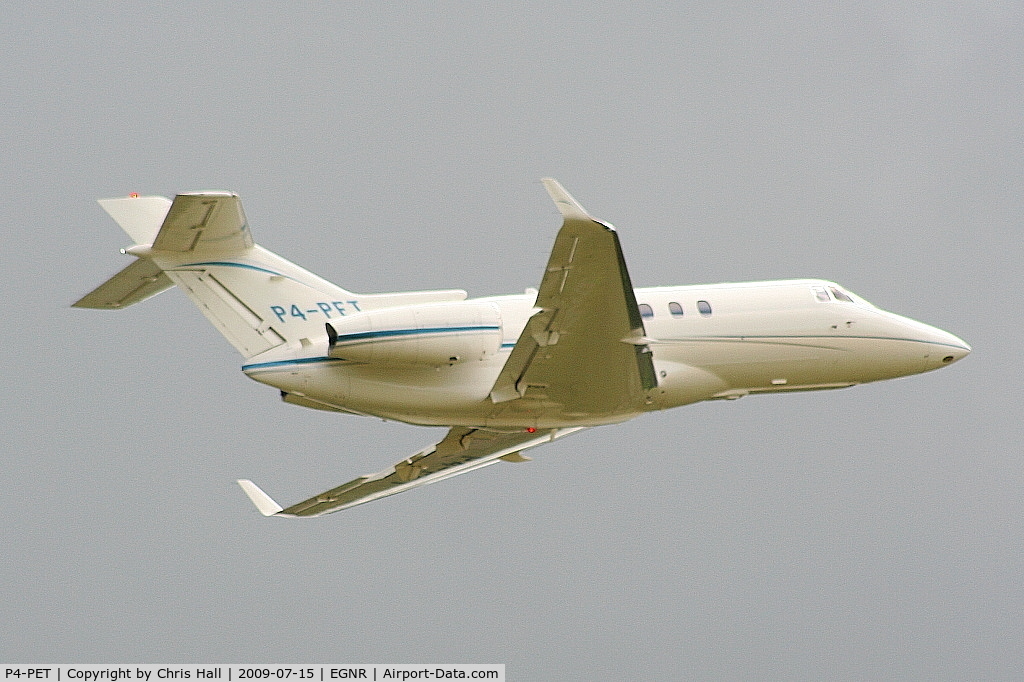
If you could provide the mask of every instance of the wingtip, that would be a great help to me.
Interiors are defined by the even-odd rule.
[[[544,177],[542,182],[550,196],[565,219],[576,219],[595,220],[582,206],[556,179],[549,177]]]
[[[240,479],[236,481],[263,516],[270,516],[278,514],[283,508],[253,482],[247,479]]]

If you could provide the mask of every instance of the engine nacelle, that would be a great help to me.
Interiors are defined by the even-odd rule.
[[[495,304],[466,301],[460,301],[389,308],[364,312],[325,324],[329,342],[328,356],[354,361],[383,364],[404,364],[438,366],[486,359],[498,353],[502,342],[501,315]]]

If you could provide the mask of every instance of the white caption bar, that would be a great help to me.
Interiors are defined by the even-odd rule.
[[[183,665],[71,664],[3,664],[0,669],[3,673],[0,682],[120,682],[124,680],[147,682],[161,682],[169,680],[182,680],[190,682],[272,682],[289,680],[295,682],[330,682],[337,680],[398,681],[403,682],[425,680],[486,680],[494,682],[505,682],[505,664],[402,664],[260,665],[187,664]]]

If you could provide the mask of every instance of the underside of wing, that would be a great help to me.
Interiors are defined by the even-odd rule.
[[[235,194],[222,192],[178,194],[173,201],[153,245],[154,250],[178,252],[203,251],[237,251],[252,248],[253,242],[239,197]]]
[[[529,319],[492,390],[491,399],[496,405],[495,414],[511,420],[517,415],[573,419],[635,413],[642,408],[648,392],[657,382],[641,318],[617,234],[612,226],[592,218],[554,179],[544,179],[545,186],[563,215],[563,225],[556,239],[539,290],[535,306],[540,310]]]
[[[125,268],[88,294],[73,304],[74,308],[119,309],[147,299],[175,285],[159,267],[149,260],[138,260]]]
[[[517,462],[526,460],[519,452],[581,430],[577,428],[528,431],[500,432],[464,427],[456,427],[451,429],[442,441],[423,450],[382,472],[363,476],[289,507],[282,508],[249,480],[239,480],[240,485],[260,511],[267,516],[311,517],[327,514],[497,463],[501,460]]]
[[[523,462],[522,451],[593,425],[624,420],[642,411],[657,383],[641,317],[615,229],[589,215],[555,180],[545,178],[544,183],[563,216],[563,224],[556,239],[535,302],[536,312],[528,321],[489,394],[492,409],[487,425],[504,424],[509,430],[454,426],[443,440],[381,472],[360,477],[284,509],[248,479],[238,482],[263,515],[301,517],[327,514],[497,463],[501,460]]]

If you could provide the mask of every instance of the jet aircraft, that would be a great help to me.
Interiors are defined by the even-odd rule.
[[[184,193],[173,198],[135,195],[98,201],[135,243],[121,251],[137,260],[73,305],[81,308],[122,309],[177,285],[244,358],[241,370],[253,380],[277,388],[284,402],[309,408],[449,428],[446,437],[381,472],[362,476],[284,509],[249,479],[237,482],[262,514],[287,517],[320,516],[500,462],[527,462],[523,451],[590,427],[626,421],[647,412],[718,399],[733,400],[747,395],[840,388],[934,370],[963,358],[972,350],[964,341],[945,331],[880,309],[832,281],[812,279],[633,289],[616,230],[590,215],[556,180],[542,181],[564,218],[538,288],[522,294],[469,299],[462,289],[362,295],[347,291],[255,244],[238,196],[228,192]]]

